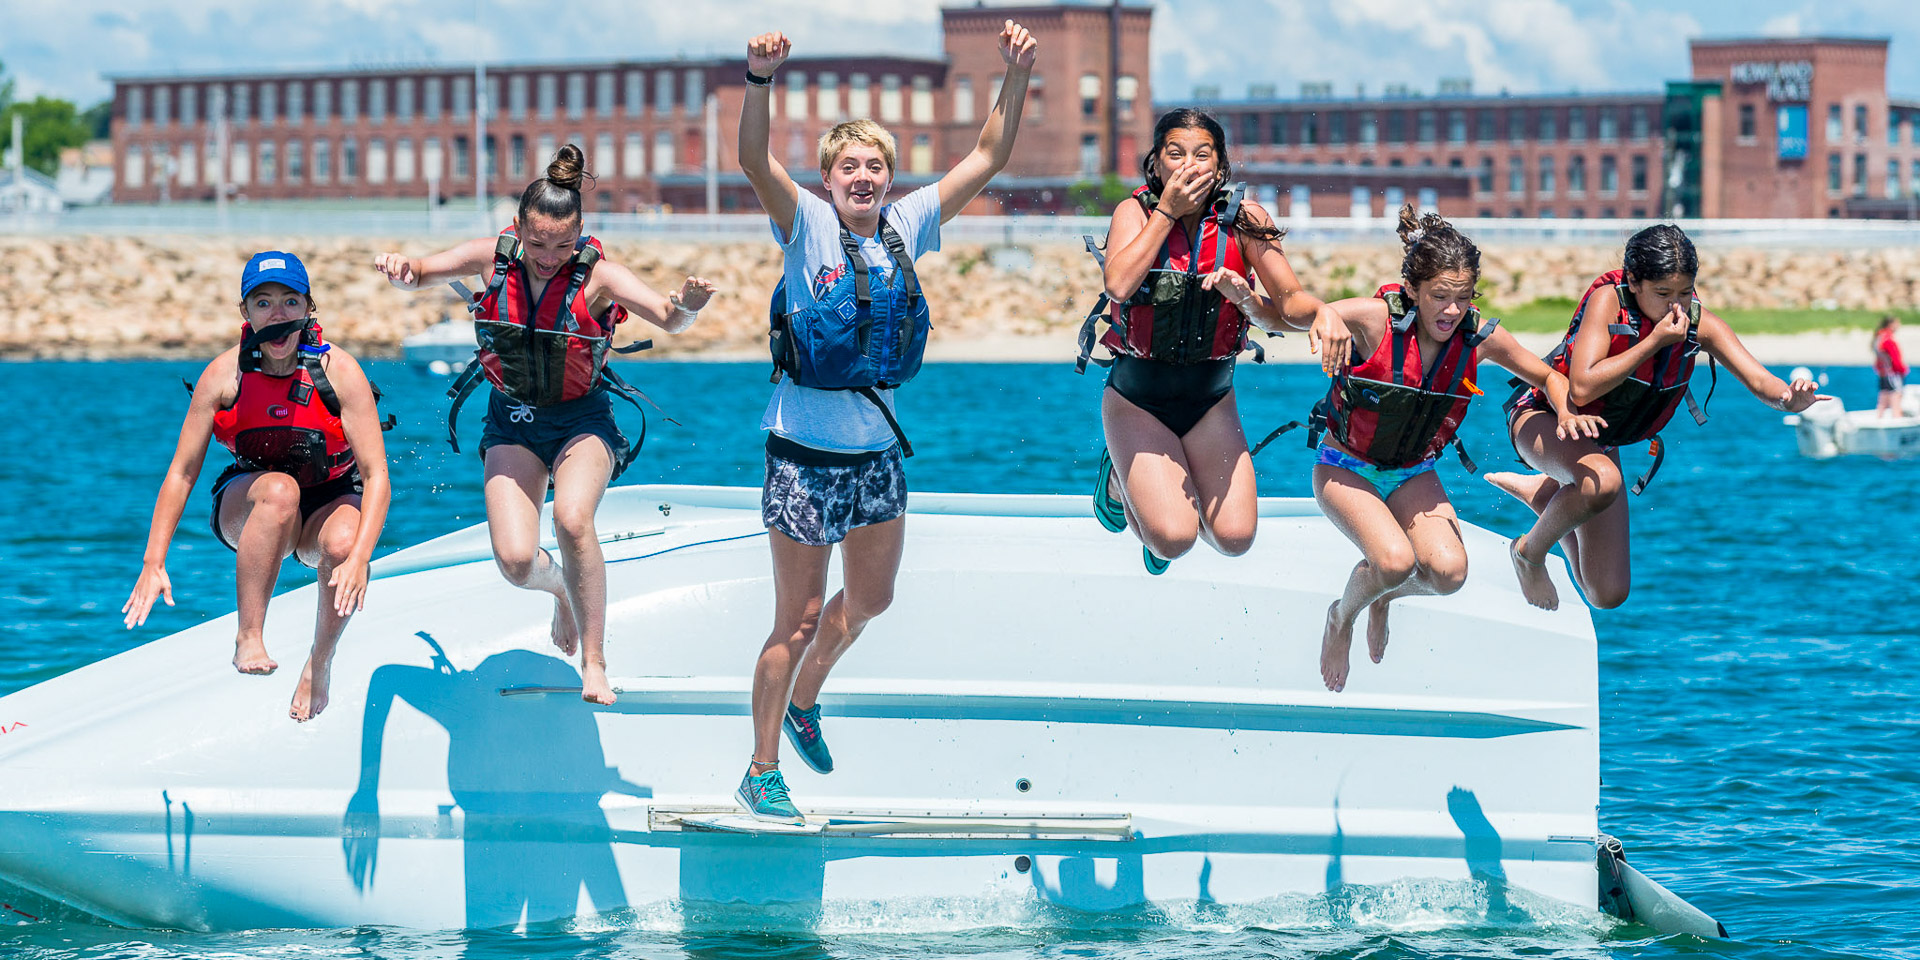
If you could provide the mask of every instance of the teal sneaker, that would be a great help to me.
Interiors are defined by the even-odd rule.
[[[783,728],[790,743],[811,769],[822,774],[830,774],[833,769],[833,761],[823,737],[819,721],[821,708],[817,705],[803,712],[789,702],[783,722]]]
[[[1109,451],[1103,448],[1093,500],[1095,517],[1106,530],[1116,533],[1123,532],[1127,527],[1124,505],[1111,495],[1114,470]]]
[[[1143,545],[1142,552],[1144,565],[1149,573],[1156,576],[1160,575],[1170,568],[1171,561],[1161,558],[1154,554],[1150,548]]]
[[[764,821],[802,824],[805,820],[790,799],[789,791],[779,770],[775,769],[757,776],[750,773],[744,776],[736,792],[736,798],[753,818]]]

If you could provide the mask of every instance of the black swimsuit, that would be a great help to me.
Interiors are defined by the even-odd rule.
[[[1210,360],[1192,364],[1176,364],[1125,355],[1116,356],[1106,384],[1123,398],[1152,415],[1176,435],[1183,437],[1233,389],[1234,358]]]

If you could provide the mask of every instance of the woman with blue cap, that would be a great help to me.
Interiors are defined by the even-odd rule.
[[[233,665],[243,674],[268,675],[278,668],[266,651],[263,621],[282,561],[290,554],[317,570],[321,587],[312,649],[288,712],[297,722],[311,719],[327,707],[332,654],[350,616],[364,605],[370,559],[384,524],[391,494],[375,389],[353,357],[322,339],[304,265],[293,254],[267,250],[250,259],[241,279],[241,341],[208,364],[197,382],[170,467],[155,506],[142,572],[123,610],[128,628],[143,624],[156,599],[174,604],[164,559],[212,439],[218,439],[236,458],[214,483],[211,525],[216,538],[235,552],[239,623]]]

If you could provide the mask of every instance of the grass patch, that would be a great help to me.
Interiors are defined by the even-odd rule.
[[[1790,334],[1831,330],[1871,330],[1878,326],[1881,317],[1889,311],[1900,317],[1904,326],[1920,322],[1920,311],[1912,310],[1887,311],[1846,309],[1832,310],[1806,309],[1748,309],[1731,308],[1715,311],[1740,334]],[[1544,298],[1515,307],[1486,304],[1482,306],[1483,313],[1500,318],[1504,326],[1515,331],[1536,333],[1564,331],[1574,312],[1576,301],[1568,298]]]

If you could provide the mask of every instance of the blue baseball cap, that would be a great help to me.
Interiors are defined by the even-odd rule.
[[[310,286],[308,276],[303,264],[295,255],[281,251],[266,251],[255,254],[249,261],[243,272],[241,287],[241,295],[243,299],[259,286],[270,282],[282,284],[301,294],[310,294]]]

